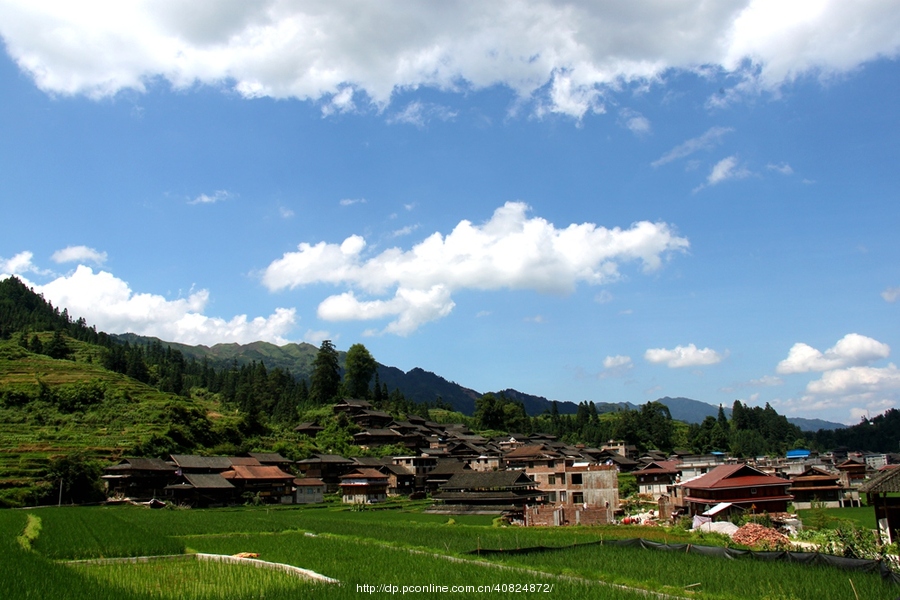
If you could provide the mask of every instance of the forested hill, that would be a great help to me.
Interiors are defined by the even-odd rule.
[[[679,422],[681,407],[704,404],[686,399],[662,399],[672,403],[673,409],[658,401],[639,406],[581,401],[570,415],[571,406],[509,389],[483,395],[419,368],[406,372],[378,364],[361,343],[340,354],[328,341],[317,349],[303,343],[284,348],[262,343],[245,346],[187,347],[134,336],[109,336],[51,305],[13,276],[0,281],[0,440],[0,506],[18,505],[54,495],[61,479],[69,486],[83,467],[98,468],[121,455],[160,456],[176,453],[236,454],[250,450],[277,451],[295,459],[311,452],[358,454],[360,448],[352,446],[352,428],[337,421],[329,405],[343,398],[366,397],[378,409],[402,419],[411,414],[453,420],[492,435],[498,432],[549,433],[569,442],[595,445],[618,438],[643,450],[685,448],[696,452],[729,451],[739,456],[780,453],[799,445],[822,451],[841,446],[867,451],[896,452],[900,438],[900,412],[893,410],[853,427],[805,435],[771,407],[748,407],[736,402],[730,407],[716,407],[698,423]],[[327,430],[312,441],[293,431],[300,421],[315,421]],[[466,414],[447,412],[458,405]]]

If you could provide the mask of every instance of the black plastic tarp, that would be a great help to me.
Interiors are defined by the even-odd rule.
[[[490,555],[516,555],[546,552],[564,551],[589,546],[604,545],[651,549],[673,552],[691,553],[731,559],[748,557],[753,559],[767,561],[783,561],[814,565],[822,565],[855,571],[880,573],[883,579],[900,585],[900,573],[894,572],[882,561],[841,557],[815,552],[763,551],[741,550],[715,546],[707,546],[681,543],[671,544],[656,542],[639,538],[599,541],[571,546],[540,546],[512,549],[482,549],[472,550],[467,554]]]

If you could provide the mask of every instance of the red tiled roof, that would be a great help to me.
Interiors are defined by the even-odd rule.
[[[340,479],[358,479],[362,478],[369,479],[388,479],[388,476],[373,468],[359,468],[340,477]]]
[[[505,455],[505,459],[541,458],[546,457],[554,457],[558,456],[558,453],[548,449],[542,444],[538,444],[536,445],[525,445],[518,447]]]
[[[680,472],[680,461],[654,461],[634,472],[637,474],[676,474]]]
[[[293,485],[300,487],[321,487],[326,485],[321,479],[308,477],[298,478],[293,480]]]
[[[777,485],[790,486],[790,481],[772,475],[768,475],[750,466],[741,464],[725,465],[717,467],[706,474],[682,484],[686,489],[721,489],[751,487],[760,487]]]
[[[264,480],[279,479],[293,479],[294,476],[283,471],[275,466],[255,466],[235,465],[232,469],[222,473],[222,477],[231,480],[238,479],[245,480],[260,479]]]

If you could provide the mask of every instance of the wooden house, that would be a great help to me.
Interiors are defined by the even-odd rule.
[[[332,493],[338,491],[340,482],[340,477],[355,468],[355,464],[353,460],[345,458],[339,455],[315,454],[306,459],[297,461],[297,468],[304,477],[312,477],[320,479],[327,485],[327,493]]]
[[[157,458],[122,458],[118,464],[105,468],[102,477],[107,489],[107,496],[115,495],[134,499],[150,499],[163,496],[165,488],[176,478],[176,466]]]
[[[315,438],[318,434],[320,432],[324,430],[324,427],[311,422],[305,422],[301,423],[294,428],[294,431],[302,435],[305,435],[311,438]]]
[[[230,482],[238,491],[241,496],[246,498],[249,493],[264,502],[273,503],[291,503],[293,499],[293,491],[292,484],[294,476],[274,466],[252,466],[234,465],[231,469],[221,473],[221,477]]]
[[[340,486],[343,503],[354,504],[368,504],[386,500],[389,483],[388,476],[371,467],[360,467],[340,476]]]
[[[166,487],[167,496],[175,503],[197,507],[226,506],[239,500],[238,490],[227,480],[217,473],[185,473],[180,476],[180,481]]]
[[[867,468],[864,462],[859,461],[849,458],[835,466],[840,473],[840,481],[842,486],[846,488],[857,488],[863,484],[867,477]]]
[[[844,490],[840,483],[840,474],[830,472],[821,467],[809,466],[802,473],[792,478],[789,491],[794,497],[793,502],[795,509],[810,509],[814,502],[822,503],[825,507],[834,508],[842,506]]]
[[[172,454],[170,457],[180,473],[208,474],[219,473],[232,468],[232,461],[230,457],[222,456],[208,456]]]
[[[537,489],[537,483],[522,471],[509,471],[481,472],[469,471],[455,474],[431,496],[446,506],[452,506],[467,512],[503,512],[507,511],[523,513],[526,504],[538,501],[544,497],[544,493]]]
[[[773,475],[768,475],[752,466],[741,464],[719,466],[706,474],[680,484],[683,489],[683,501],[688,515],[719,516],[723,517],[737,511],[760,513],[786,512],[788,503],[794,498],[788,491],[792,482]]]
[[[248,455],[258,461],[261,465],[268,466],[275,466],[287,472],[293,467],[293,461],[283,456],[279,453],[263,452],[249,452]]]

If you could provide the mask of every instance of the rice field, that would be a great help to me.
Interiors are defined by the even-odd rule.
[[[494,527],[489,516],[451,517],[404,511],[347,511],[336,508],[286,507],[201,510],[152,510],[133,507],[66,507],[0,512],[0,598],[38,598],[86,599],[177,598],[198,599],[311,597],[320,598],[401,595],[405,586],[418,598],[472,597],[479,586],[489,589],[491,598],[537,597],[646,599],[645,590],[686,598],[735,600],[746,599],[857,599],[891,600],[900,595],[900,586],[883,582],[877,574],[844,571],[826,567],[725,558],[587,543],[615,537],[655,537],[658,541],[679,542],[688,534],[663,528],[581,527],[551,529]],[[197,552],[224,555],[255,552],[262,561],[295,565],[341,581],[340,585],[314,583],[285,573],[241,565],[210,563],[182,559],[124,563],[72,562],[81,559],[148,556],[187,555]],[[495,548],[511,549],[553,545],[560,550],[529,554],[480,556],[467,554],[473,550]],[[30,525],[30,550],[17,541]],[[455,586],[474,586],[471,591],[449,591]]]

